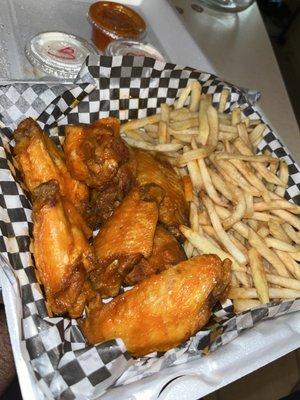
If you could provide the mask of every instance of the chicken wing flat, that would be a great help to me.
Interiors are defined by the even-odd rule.
[[[104,225],[94,240],[94,246],[96,255],[100,264],[100,268],[89,275],[94,288],[100,291],[103,296],[115,296],[119,291],[123,279],[133,267],[143,256],[146,258],[150,256],[152,252],[154,236],[158,217],[158,205],[162,198],[162,191],[158,186],[152,185],[145,185],[147,186],[133,189],[123,201],[111,217]]]
[[[49,181],[38,186],[33,192],[33,217],[34,227],[33,231],[34,243],[34,254],[38,280],[43,284],[45,291],[48,308],[54,314],[62,314],[67,313],[72,317],[80,316],[86,302],[93,294],[90,286],[86,279],[87,272],[95,267],[95,258],[92,247],[87,243],[91,232],[76,209],[73,204],[60,195],[59,184],[55,181]]]
[[[83,125],[65,126],[65,135],[64,150],[66,157],[66,162],[69,170],[74,178],[84,182],[90,187],[101,190],[110,185],[112,179],[116,176],[121,165],[127,162],[129,158],[129,152],[125,143],[119,135],[120,127],[119,121],[115,118],[103,118],[88,126]]]
[[[152,183],[159,185],[165,192],[165,196],[159,208],[159,221],[178,239],[182,239],[182,236],[179,230],[179,225],[184,224],[188,224],[188,209],[184,194],[181,178],[177,175],[172,166],[167,162],[159,158],[159,156],[153,156],[144,150],[134,149],[134,156],[137,163],[137,175],[136,179],[138,184],[141,185]]]
[[[157,275],[153,275],[137,285],[131,290],[118,296],[109,303],[91,309],[87,319],[81,321],[81,328],[89,343],[93,344],[115,338],[122,338],[129,352],[136,356],[142,356],[154,351],[165,351],[182,343],[195,333],[209,321],[212,308],[216,302],[226,296],[226,291],[230,281],[230,260],[221,261],[216,255],[205,255],[192,258],[164,271]]]
[[[14,137],[16,141],[15,152],[15,156],[20,170],[23,176],[25,184],[30,192],[42,183],[55,179],[59,184],[61,193],[72,202],[77,209],[82,213],[87,206],[89,193],[85,184],[74,179],[70,176],[65,163],[63,153],[59,150],[48,136],[44,133],[36,122],[33,119],[29,118],[21,122],[14,133]]]
[[[173,235],[162,226],[158,225],[155,232],[153,244],[153,249],[151,254],[148,258],[142,257],[138,264],[135,265],[132,270],[124,279],[125,283],[129,285],[134,285],[148,277],[154,274],[156,274],[182,261],[186,260],[185,252]]]

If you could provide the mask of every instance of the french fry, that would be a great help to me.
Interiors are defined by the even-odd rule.
[[[279,172],[279,176],[281,181],[287,185],[289,176],[288,167],[285,161],[283,160],[280,161]],[[285,192],[285,188],[283,187],[278,186],[275,190],[275,193],[280,196],[283,197],[284,197]]]
[[[232,227],[235,223],[239,221],[244,217],[246,210],[246,204],[245,197],[243,191],[238,188],[236,188],[236,193],[238,201],[233,211],[230,216],[222,221],[223,229],[227,230]]]
[[[251,164],[257,171],[267,182],[272,183],[281,187],[285,187],[286,185],[285,183],[280,180],[277,176],[269,171],[265,166],[260,163],[256,162],[252,162]],[[241,154],[246,155],[252,155],[251,151],[243,141],[241,138],[237,138],[233,143],[235,147],[239,150]]]
[[[160,116],[159,114],[155,114],[147,117],[129,121],[121,125],[120,132],[123,133],[132,130],[141,128],[149,124],[154,124],[159,122],[160,120]]]
[[[179,109],[183,107],[187,99],[191,92],[192,88],[192,84],[190,84],[183,89],[182,90],[178,99],[175,103],[174,105],[174,109]]]
[[[268,285],[266,275],[264,269],[262,258],[255,248],[251,248],[248,252],[250,266],[253,279],[254,285],[257,291],[259,300],[264,304],[269,302],[269,295],[268,290],[269,292]]]
[[[290,238],[283,229],[278,221],[272,220],[271,219],[268,223],[270,233],[274,238],[290,244],[292,241]]]
[[[203,147],[193,150],[187,151],[180,156],[179,156],[177,161],[178,165],[179,166],[183,166],[187,165],[188,162],[205,158],[211,153],[212,149],[212,148],[207,147]]]
[[[200,99],[201,95],[201,89],[202,91],[201,85],[198,81],[194,81],[192,84],[191,92],[191,96],[189,108],[191,112],[195,112],[199,110]]]
[[[299,252],[300,251],[300,247],[298,246],[294,246],[290,244],[275,238],[270,237],[266,237],[265,240],[265,244],[266,242],[267,246],[278,250],[285,251],[289,253]]]
[[[296,231],[295,230],[291,225],[287,223],[283,223],[282,226],[282,227],[285,232],[289,237],[289,238],[297,244],[300,245],[300,233]]]
[[[259,300],[249,299],[237,299],[233,300],[234,311],[237,313],[241,312],[257,307],[261,305],[261,304]]]
[[[238,264],[236,260],[229,254],[217,247],[209,240],[204,236],[197,233],[193,231],[184,225],[180,226],[180,230],[182,233],[192,244],[195,247],[201,252],[205,254],[215,254],[219,256],[222,261],[227,258],[232,261],[232,270],[237,271],[247,272],[247,268],[243,266]]]
[[[287,278],[279,276],[272,274],[266,274],[267,281],[271,283],[282,287],[296,290],[300,290],[300,281],[292,278]]]
[[[215,188],[214,187],[207,168],[204,159],[199,159],[198,162],[201,174],[203,185],[206,191],[210,197],[215,203],[222,206],[226,206],[226,204],[219,196]]]
[[[199,121],[198,123],[198,118],[190,118],[192,119],[188,119],[181,121],[170,122],[170,128],[175,131],[179,131],[187,129],[192,128],[198,127]]]
[[[219,105],[218,109],[219,113],[223,113],[224,112],[227,100],[230,93],[228,89],[223,89],[220,96]]]
[[[289,253],[278,250],[275,250],[276,253],[281,260],[284,264],[289,273],[297,279],[300,280],[300,267],[298,263],[293,259]]]
[[[257,211],[262,211],[273,210],[284,209],[288,210],[293,213],[300,214],[300,206],[298,206],[285,200],[271,200],[273,201],[265,202],[256,202],[254,205],[254,210]]]
[[[253,197],[250,193],[245,192],[244,195],[245,199],[246,209],[244,215],[247,218],[252,218],[254,212],[254,208]]]
[[[184,108],[182,108],[182,109],[174,111],[172,111],[169,113],[169,117],[170,121],[174,122],[177,121],[183,121],[192,119],[197,118],[198,114],[197,112],[189,112],[188,109]],[[184,111],[186,112],[183,112]]]
[[[193,202],[191,202],[190,205],[190,225],[192,229],[193,230],[197,232],[199,227],[199,223],[198,214],[197,205]]]
[[[254,288],[232,288],[229,290],[228,297],[233,300],[238,299],[256,299],[258,298],[258,294],[256,289]],[[269,288],[269,295],[270,299],[289,299],[296,298],[300,297],[300,291],[291,289],[281,288]]]
[[[266,127],[265,124],[259,123],[261,124],[256,125],[255,127],[249,135],[249,139],[252,145],[254,145],[257,141],[261,141],[262,137],[263,137],[263,133]],[[251,125],[251,121],[250,119],[250,123]]]
[[[238,134],[240,138],[244,143],[246,146],[250,148],[251,146],[248,135],[248,132],[245,123],[242,122],[238,124],[237,125]]]
[[[166,122],[162,121],[159,122],[158,137],[158,142],[162,144],[163,143],[167,143],[169,142],[168,127]]]
[[[191,178],[189,175],[186,175],[182,177],[183,186],[184,190],[185,198],[187,202],[191,202],[192,201],[194,196],[192,183]]]
[[[278,273],[278,274],[282,276],[289,277],[289,275],[284,264],[280,259],[277,254],[270,249],[266,244],[265,242],[254,230],[250,228],[249,231],[249,237],[248,237],[250,245],[254,247],[262,257],[264,257],[274,268]]]
[[[216,172],[209,168],[208,167],[208,171],[214,186],[224,197],[233,202],[237,199],[236,198],[231,188],[233,187],[229,183],[224,181]]]
[[[219,239],[224,246],[231,255],[236,259],[238,263],[242,264],[246,264],[247,260],[243,253],[236,247],[230,239],[228,235],[223,228],[220,220],[215,210],[214,205],[211,199],[203,193],[201,191],[200,197],[202,201],[205,206],[211,221],[211,223],[214,228]]]
[[[208,146],[215,147],[217,146],[219,133],[219,128],[218,123],[219,125],[218,118],[218,114],[216,110],[213,106],[210,105],[207,110],[207,116],[209,128],[209,133],[207,141]]]
[[[246,155],[231,153],[232,154],[224,153],[217,153],[216,155],[216,159],[219,160],[221,159],[226,160],[239,160],[253,162],[265,163],[267,162],[272,163],[276,163],[279,161],[278,160],[270,156],[266,155],[254,155],[250,156]]]
[[[209,107],[211,103],[208,97],[202,97],[200,101],[199,112],[198,118],[199,124],[199,134],[198,139],[200,143],[204,146],[207,144],[207,140],[209,135],[209,127],[207,113],[208,107]]]
[[[165,152],[176,151],[180,150],[183,146],[183,144],[175,143],[170,143],[153,145],[145,142],[133,139],[129,137],[124,137],[125,140],[130,146],[146,150],[160,152]]]
[[[263,238],[264,238],[270,234],[270,233],[269,229],[265,226],[263,226],[257,230],[257,234]]]
[[[285,222],[291,225],[297,229],[300,230],[300,219],[294,215],[289,212],[285,210],[271,210],[270,212],[280,218]]]

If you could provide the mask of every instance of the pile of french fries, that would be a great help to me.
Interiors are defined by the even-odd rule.
[[[121,126],[121,134],[129,145],[151,151],[161,152],[183,178],[186,199],[190,208],[190,227],[181,226],[181,231],[186,238],[184,248],[188,257],[200,254],[215,253],[222,259],[229,258],[232,262],[232,276],[229,296],[233,301],[236,313],[274,300],[290,299],[300,297],[300,221],[296,214],[300,214],[300,207],[286,200],[284,196],[288,181],[288,168],[284,160],[273,158],[267,150],[262,154],[257,154],[257,147],[263,136],[266,126],[259,120],[245,117],[241,109],[237,107],[230,112],[224,112],[230,91],[226,88],[221,92],[217,109],[212,104],[212,95],[203,94],[199,81],[192,81],[180,94],[173,106],[162,103],[160,113],[147,117],[127,122]]]

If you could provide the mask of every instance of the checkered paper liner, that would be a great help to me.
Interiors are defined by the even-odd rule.
[[[200,80],[204,92],[211,93],[215,104],[219,101],[221,91],[225,86],[231,90],[226,107],[227,111],[239,104],[245,115],[251,118],[261,117],[249,104],[240,90],[210,74],[168,63],[162,63],[149,58],[137,57],[103,57],[97,58],[88,58],[78,78],[78,85],[57,94],[48,87],[44,88],[50,100],[44,110],[35,107],[36,101],[28,93],[32,93],[28,86],[18,90],[18,100],[10,107],[20,110],[5,120],[6,128],[1,130],[0,147],[0,203],[1,221],[0,250],[3,268],[14,274],[19,283],[23,307],[22,325],[23,329],[23,340],[30,359],[28,367],[33,369],[39,386],[56,399],[94,399],[111,387],[128,384],[155,373],[165,368],[187,362],[200,357],[208,351],[212,351],[237,337],[243,331],[252,327],[261,320],[300,310],[300,300],[275,302],[235,315],[230,300],[215,308],[209,325],[180,346],[163,353],[154,353],[136,360],[130,356],[121,340],[113,340],[94,346],[87,345],[75,320],[60,317],[48,318],[43,293],[35,277],[30,244],[32,231],[31,206],[12,155],[13,150],[12,131],[21,115],[28,116],[28,111],[19,106],[26,103],[35,116],[39,113],[38,122],[58,144],[63,137],[63,126],[70,123],[90,123],[101,117],[114,116],[123,121],[156,113],[164,101],[171,105],[190,80]],[[268,127],[258,149],[270,149],[275,156],[285,159],[289,167],[290,176],[286,196],[289,200],[299,203],[300,171],[288,152]],[[2,90],[0,97],[0,111],[6,100],[5,93],[12,93],[12,86]],[[46,96],[39,87],[38,97]]]

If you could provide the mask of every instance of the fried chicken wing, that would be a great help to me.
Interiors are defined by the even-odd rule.
[[[147,152],[139,149],[134,149],[134,157],[137,163],[137,175],[136,179],[138,184],[141,185],[152,183],[159,185],[165,192],[165,196],[159,208],[159,221],[178,239],[182,239],[182,235],[179,230],[179,224],[188,224],[188,208],[185,200],[182,182],[180,178],[169,163],[159,158],[159,156],[154,156]]]
[[[114,298],[110,303],[91,309],[87,319],[81,322],[81,328],[89,343],[93,344],[116,338],[122,338],[129,352],[136,356],[142,356],[154,351],[165,351],[180,344],[186,340],[208,322],[212,308],[217,301],[225,296],[230,280],[230,260],[221,261],[216,255],[202,255],[180,263],[176,266],[168,269],[157,275],[153,275],[137,285],[131,290]]]
[[[142,187],[133,189],[123,201],[111,217],[104,225],[94,240],[94,248],[100,264],[100,268],[89,275],[94,288],[100,291],[102,295],[109,296],[115,296],[119,291],[123,279],[133,267],[142,257],[149,257],[152,252],[153,242],[158,216],[158,205],[162,200],[162,191],[158,186],[152,185],[147,185]]]
[[[152,275],[160,272],[186,259],[185,252],[173,235],[162,226],[158,225],[155,232],[153,244],[153,249],[151,254],[148,258],[142,257],[138,264],[135,265],[132,270],[125,278],[125,283],[129,285],[134,285],[139,282]]]
[[[70,125],[65,127],[65,132],[66,136],[64,144],[64,150],[66,157],[66,162],[69,170],[74,178],[84,182],[90,187],[101,190],[110,185],[112,179],[116,176],[121,165],[127,162],[129,157],[129,152],[125,143],[119,135],[120,125],[119,121],[115,118],[102,118],[90,126],[78,125],[74,126]]]
[[[82,213],[85,209],[87,205],[89,195],[88,190],[85,184],[74,179],[70,176],[65,163],[63,153],[59,150],[48,136],[44,133],[36,122],[32,118],[28,118],[21,122],[14,133],[14,137],[16,141],[15,152],[15,156],[20,170],[23,176],[25,184],[30,192],[42,183],[46,182],[53,179],[59,183],[61,193],[72,202],[77,209]]]
[[[33,192],[33,217],[34,227],[33,231],[34,243],[34,255],[38,279],[44,286],[48,307],[54,314],[68,313],[72,317],[80,316],[85,303],[92,295],[92,289],[86,279],[87,272],[95,267],[95,258],[93,250],[88,241],[91,232],[74,206],[60,194],[59,184],[53,180],[36,187]]]

